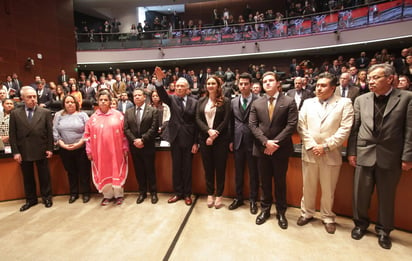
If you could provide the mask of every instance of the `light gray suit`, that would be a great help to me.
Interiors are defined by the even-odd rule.
[[[366,230],[369,224],[368,211],[371,197],[375,184],[377,189],[378,197],[378,219],[375,229],[380,234],[388,235],[393,228],[394,218],[394,204],[396,188],[400,178],[402,161],[408,162],[412,162],[412,93],[397,89],[393,89],[389,97],[383,116],[383,122],[378,135],[374,134],[374,93],[367,93],[358,97],[355,101],[354,107],[355,115],[355,119],[349,139],[348,144],[348,156],[357,156],[357,166],[355,171],[353,207],[355,224],[362,229]]]

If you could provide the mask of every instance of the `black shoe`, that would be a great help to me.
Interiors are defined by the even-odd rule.
[[[288,227],[288,222],[285,216],[285,214],[277,214],[278,223],[279,227],[283,229],[287,229]]]
[[[90,195],[88,194],[84,194],[83,197],[83,203],[86,203],[90,201]]]
[[[352,229],[351,233],[351,237],[356,240],[360,240],[365,234],[366,232],[367,231],[363,229],[358,226],[356,226]]]
[[[245,203],[242,202],[244,201],[236,198],[235,198],[233,202],[230,204],[228,208],[230,209],[228,210],[233,210],[238,208],[239,207]]]
[[[70,203],[68,204],[71,204],[75,202],[79,197],[78,195],[71,195],[68,202]]]
[[[378,235],[378,242],[381,247],[385,249],[391,249],[392,244],[391,241],[390,237],[387,235]]]
[[[270,216],[270,210],[262,210],[262,212],[257,216],[256,220],[256,224],[259,225],[263,224]]]
[[[140,193],[136,201],[136,204],[141,204],[147,196],[147,194],[145,193]]]
[[[157,193],[153,192],[155,193],[151,193],[151,202],[152,204],[156,204],[158,202],[158,198]]]
[[[250,202],[250,213],[254,215],[257,214],[258,210],[258,207],[256,201],[252,200]]]
[[[27,210],[33,206],[37,205],[39,203],[37,202],[27,202],[20,208],[20,212],[26,211]]]
[[[48,208],[52,207],[53,203],[51,199],[46,199],[44,202],[45,207]]]

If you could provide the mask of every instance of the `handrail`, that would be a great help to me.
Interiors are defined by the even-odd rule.
[[[205,26],[200,29],[195,27],[172,30],[155,30],[143,32],[139,34],[129,33],[101,33],[93,32],[76,34],[77,44],[78,51],[85,50],[118,49],[133,48],[148,48],[216,43],[292,37],[333,31],[338,32],[352,28],[358,28],[375,24],[412,18],[412,0],[397,0],[395,1],[381,1],[356,7],[307,15],[285,18],[279,20],[275,19],[249,23],[239,24],[232,24],[228,26]]]

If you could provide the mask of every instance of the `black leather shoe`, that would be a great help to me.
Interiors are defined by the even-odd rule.
[[[83,197],[83,203],[86,203],[90,201],[90,195],[86,194],[84,194]]]
[[[145,193],[140,193],[136,201],[136,204],[141,204],[147,196],[147,194]]]
[[[390,237],[387,235],[378,235],[378,242],[381,247],[385,249],[391,249],[392,244],[391,241]]]
[[[152,204],[156,204],[158,202],[158,198],[157,193],[151,193],[151,202]]]
[[[283,229],[287,229],[288,227],[288,222],[284,214],[277,214],[278,223],[279,227]]]
[[[256,220],[256,224],[259,225],[263,224],[270,216],[270,210],[262,210],[262,212],[257,216]]]
[[[356,226],[352,229],[351,233],[351,237],[356,240],[360,240],[365,234],[366,232],[367,231],[357,226]]]
[[[258,207],[256,201],[252,201],[254,200],[250,201],[250,213],[254,215],[257,214],[258,211]]]
[[[230,209],[228,210],[234,210],[238,208],[239,207],[245,203],[242,202],[244,201],[236,198],[235,198],[233,202],[230,204],[228,208]]]
[[[52,207],[53,203],[51,199],[46,199],[44,202],[45,207],[48,208]]]
[[[27,210],[33,206],[37,205],[39,203],[37,202],[26,202],[22,207],[21,205],[20,212],[22,212]]]
[[[71,204],[75,202],[79,197],[78,195],[71,195],[68,202],[70,203],[68,204]]]

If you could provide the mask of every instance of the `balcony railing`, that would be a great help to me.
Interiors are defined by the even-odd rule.
[[[133,48],[148,48],[174,46],[195,45],[216,43],[280,38],[301,36],[333,31],[338,33],[343,30],[362,27],[392,21],[408,19],[412,19],[412,0],[396,0],[394,1],[386,1],[335,11],[314,14],[314,15],[295,17],[278,20],[266,20],[261,22],[240,24],[234,24],[227,26],[221,26],[197,28],[195,27],[176,30],[158,31],[151,31],[139,33],[100,33],[96,32],[82,33],[76,33],[77,45],[78,50],[128,49]]]

